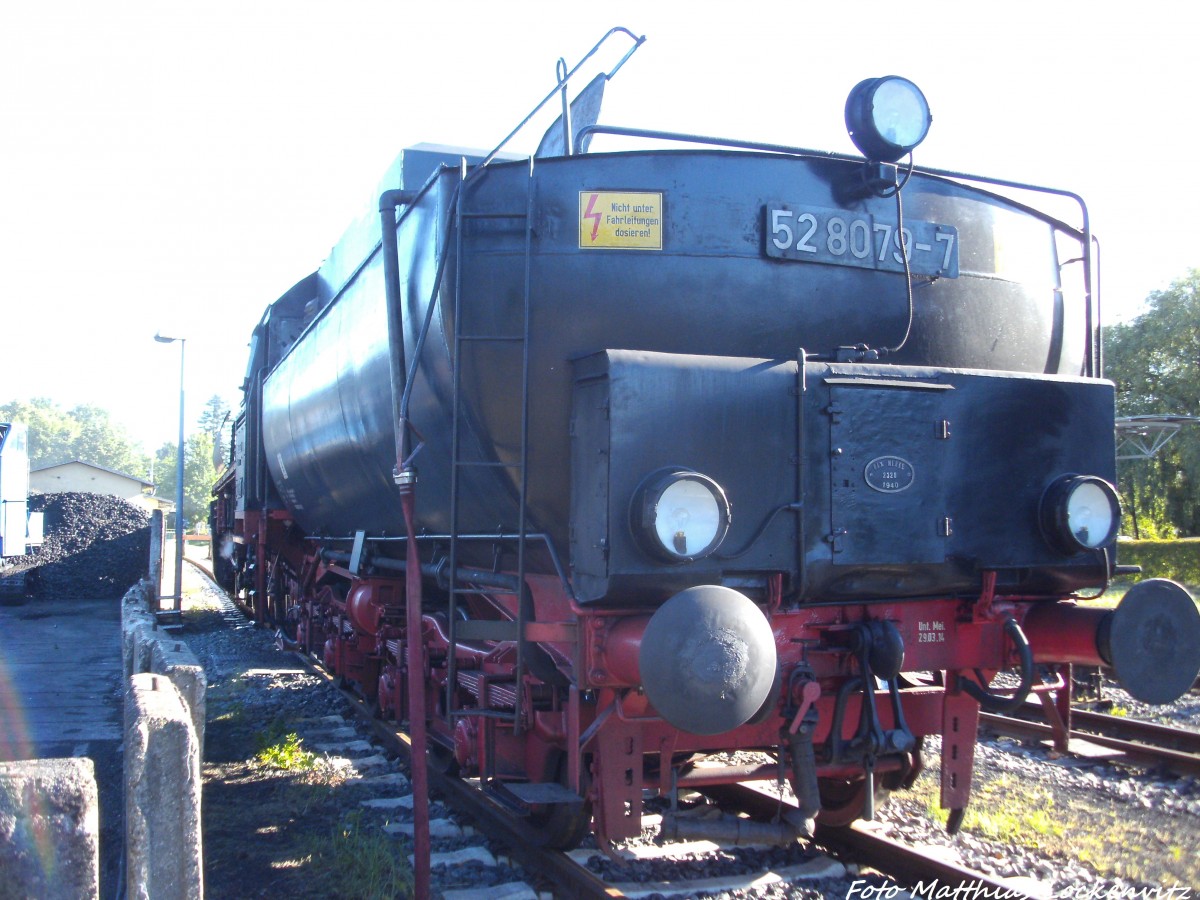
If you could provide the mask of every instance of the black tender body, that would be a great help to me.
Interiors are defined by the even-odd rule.
[[[432,534],[449,532],[455,315],[469,339],[462,344],[460,459],[501,465],[461,468],[458,533],[516,531],[523,359],[529,362],[528,530],[546,534],[560,558],[571,560],[578,599],[644,602],[708,573],[734,585],[742,573],[783,569],[806,598],[917,596],[978,586],[978,568],[1001,568],[1022,588],[1060,590],[1097,576],[1052,559],[1031,525],[1045,480],[1066,469],[1111,477],[1111,387],[1080,377],[1088,365],[1085,301],[1067,259],[1080,256],[1077,232],[996,196],[940,177],[913,175],[903,192],[905,225],[933,251],[912,249],[912,313],[896,243],[884,246],[898,215],[893,197],[844,198],[861,164],[800,156],[703,150],[606,154],[492,165],[459,196],[460,170],[447,165],[434,173],[397,223],[406,360],[411,361],[431,301],[432,322],[413,388],[411,420],[422,433],[420,526]],[[268,312],[258,336],[275,354],[260,353],[263,457],[250,485],[271,483],[307,534],[396,533],[399,511],[391,480],[395,459],[382,253],[365,218],[319,271],[297,285]],[[636,483],[658,465],[680,465],[706,472],[726,486],[735,516],[721,555],[665,572],[631,547],[626,509]],[[656,208],[658,249],[599,249],[587,246],[588,197],[645,195]],[[912,485],[899,493],[874,490],[859,471],[874,459],[896,457]],[[842,346],[893,347],[906,343],[866,369],[830,363]],[[437,283],[438,263],[460,198],[464,221]],[[1093,440],[1057,441],[1058,429],[1084,421]],[[412,154],[408,180],[437,154]],[[583,461],[610,442],[608,467]],[[530,319],[526,341],[523,322],[527,289]]]

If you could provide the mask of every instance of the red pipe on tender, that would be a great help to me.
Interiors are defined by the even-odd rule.
[[[676,782],[679,787],[696,788],[753,781],[774,781],[779,775],[779,764],[761,764],[755,765],[699,767],[676,775]],[[817,772],[822,777],[841,779],[852,779],[862,774],[862,765],[846,764],[817,765]],[[900,771],[904,761],[898,756],[884,756],[877,760],[875,770],[876,774]],[[657,786],[657,776],[652,779],[646,779],[646,787]]]
[[[639,656],[643,635],[651,616],[625,616],[612,625],[605,636],[603,651],[603,663],[607,669],[606,680],[628,686],[636,686],[641,684]]]
[[[642,686],[647,700],[666,722],[683,731],[705,735],[727,732],[749,721],[769,697],[778,669],[777,650],[771,626],[760,609],[746,595],[719,585],[695,585],[674,595],[648,616],[636,614],[611,623],[603,635],[597,635],[600,645],[587,675],[591,683],[606,686]]]
[[[1022,624],[1037,663],[1067,663],[1093,666],[1108,665],[1110,661],[1098,645],[1102,626],[1113,610],[1082,607],[1072,603],[1036,604],[1030,609]]]

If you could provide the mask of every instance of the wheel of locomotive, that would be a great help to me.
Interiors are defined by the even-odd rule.
[[[818,786],[822,807],[817,817],[818,823],[832,827],[843,827],[862,817],[866,800],[865,778],[847,780],[828,778],[818,778]],[[886,805],[893,791],[909,789],[924,769],[922,752],[924,741],[924,736],[918,738],[913,749],[900,769],[875,775],[874,804],[876,811]]]
[[[817,780],[822,808],[816,818],[818,824],[830,827],[845,827],[863,816],[866,797],[866,778],[849,780],[822,778]],[[874,800],[876,810],[886,804],[892,791],[883,785],[881,779],[877,778],[875,782]]]
[[[289,641],[298,643],[300,635],[300,607],[296,604],[287,605],[285,598],[284,605],[284,611],[280,625],[280,629]]]
[[[455,756],[453,748],[431,741],[427,750],[427,763],[431,770],[448,777],[458,777],[461,773],[461,768]]]
[[[534,805],[527,821],[535,833],[535,841],[538,846],[553,850],[566,851],[577,848],[589,831],[592,811],[591,801],[585,798],[581,804],[558,804]],[[560,751],[551,756],[547,764],[547,781],[555,781],[565,785],[567,781],[567,756]],[[587,777],[584,773],[582,789],[586,795]]]

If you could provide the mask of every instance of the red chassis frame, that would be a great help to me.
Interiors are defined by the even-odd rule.
[[[841,648],[838,635],[865,621],[889,621],[903,638],[905,672],[940,673],[933,683],[912,683],[899,690],[903,719],[919,743],[911,753],[882,755],[872,765],[888,787],[905,786],[920,768],[920,738],[942,734],[941,803],[960,811],[969,799],[980,702],[961,689],[960,675],[990,674],[1015,664],[1005,621],[1024,622],[1034,599],[996,596],[990,573],[978,598],[779,608],[780,577],[772,578],[765,610],[774,634],[783,686],[799,666],[811,672],[819,690],[788,687],[768,711],[734,730],[706,736],[682,731],[660,718],[639,688],[636,660],[641,631],[652,610],[582,608],[568,599],[558,578],[528,575],[537,620],[526,624],[526,638],[543,646],[570,682],[567,690],[552,690],[527,671],[522,674],[524,691],[515,691],[515,643],[459,642],[455,658],[457,687],[448,710],[446,686],[450,643],[444,616],[425,613],[421,622],[429,742],[453,753],[463,775],[480,775],[485,783],[561,782],[591,803],[598,840],[618,840],[640,834],[643,792],[648,789],[669,797],[677,789],[777,779],[778,764],[681,767],[674,762],[698,754],[740,750],[777,750],[784,741],[783,731],[811,704],[818,711],[814,742],[819,749],[829,739],[840,687],[860,671],[854,654]],[[238,598],[258,622],[291,620],[299,646],[308,653],[319,651],[328,670],[353,682],[367,701],[377,703],[381,715],[407,721],[405,587],[403,575],[359,577],[339,564],[322,561],[317,547],[294,531],[286,511],[247,512],[233,540],[254,548],[256,561],[250,598]],[[502,620],[516,618],[516,597],[483,588],[466,603],[473,618]],[[817,759],[817,774],[822,781],[852,787],[863,779],[865,766]],[[858,689],[842,699],[842,738],[850,741],[858,727],[864,694]],[[1073,662],[1087,662],[1094,631],[1089,620],[1067,639]],[[890,692],[873,690],[879,723],[885,730],[896,727]],[[1033,642],[1035,660],[1043,663],[1064,649],[1047,631]],[[859,815],[861,796],[843,810],[826,810],[832,820],[846,821]],[[1054,705],[1061,713],[1069,700],[1060,678]],[[522,708],[514,724],[510,715],[519,696]],[[1055,605],[1041,597],[1036,606]]]

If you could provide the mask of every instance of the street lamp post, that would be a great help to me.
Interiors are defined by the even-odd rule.
[[[184,424],[185,420],[184,367],[186,339],[181,337],[171,337],[156,333],[155,340],[161,343],[170,343],[178,341],[180,345],[180,371],[179,416],[175,504],[176,508],[175,529],[176,546],[175,555],[175,589],[172,596],[173,610],[177,613],[181,612],[182,594],[182,573],[184,550],[183,496],[184,472]]]

